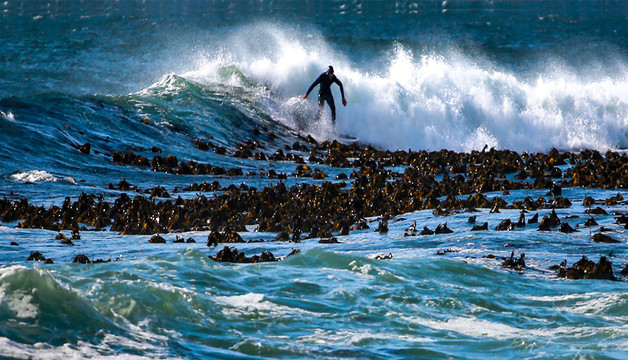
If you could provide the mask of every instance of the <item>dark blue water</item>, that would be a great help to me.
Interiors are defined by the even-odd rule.
[[[161,184],[173,195],[175,188],[205,181],[262,187],[278,182],[263,176],[246,176],[261,169],[293,174],[295,163],[247,160],[229,156],[243,140],[261,140],[269,153],[310,135],[320,142],[346,133],[379,149],[452,150],[467,152],[488,147],[532,152],[596,150],[625,152],[628,147],[628,1],[402,1],[398,2],[194,1],[103,1],[17,2],[0,2],[0,196],[45,206],[62,204],[67,195],[74,201],[83,192],[112,200],[121,193],[108,188],[123,179],[145,190]],[[626,232],[611,215],[595,217],[600,225],[610,228],[619,244],[592,243],[589,229],[572,234],[538,232],[535,226],[512,232],[469,232],[466,213],[446,218],[454,233],[428,238],[402,236],[413,220],[432,229],[443,220],[424,210],[393,219],[387,236],[366,229],[340,238],[341,244],[321,245],[316,238],[298,244],[271,242],[277,233],[241,232],[243,239],[267,241],[237,246],[249,256],[267,250],[284,257],[296,246],[302,252],[277,263],[238,265],[216,263],[207,257],[219,250],[205,246],[207,231],[181,234],[198,240],[196,244],[172,244],[175,234],[165,234],[168,245],[148,244],[148,236],[89,231],[74,247],[60,245],[53,231],[16,228],[17,222],[0,224],[0,357],[13,358],[498,358],[624,358],[628,345],[628,292],[625,282],[559,279],[547,268],[566,259],[571,265],[585,254],[595,260],[611,252],[616,275],[628,262]],[[164,154],[243,171],[241,176],[167,174],[113,163],[112,152],[132,150],[152,159],[151,147],[158,147]],[[344,85],[348,106],[341,106],[338,88],[334,87],[339,119],[334,128],[327,109],[317,122],[315,96],[300,98],[312,81],[331,64]],[[619,194],[628,197],[626,190],[567,188],[562,191],[575,205],[557,212],[575,227],[585,222],[583,199],[588,195],[600,201]],[[528,268],[523,272],[510,271],[485,255],[507,256],[525,251]],[[477,215],[493,227],[506,217],[517,219],[518,210],[490,214],[486,208]],[[491,193],[510,202],[546,194],[544,190]],[[86,265],[70,263],[77,253],[118,262]],[[34,249],[55,260],[54,266],[24,261]],[[226,155],[194,147],[195,138],[226,149]],[[628,211],[627,202],[604,206],[608,213]],[[288,177],[286,184],[319,183],[311,179]],[[85,143],[92,145],[90,155],[77,151]],[[375,260],[376,255],[394,254],[392,261]],[[194,191],[182,192],[184,199],[198,196]],[[346,171],[322,166],[330,174]],[[445,257],[435,253],[451,249]]]

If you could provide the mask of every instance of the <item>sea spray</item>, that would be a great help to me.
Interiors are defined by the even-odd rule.
[[[303,105],[293,100],[292,96],[303,93],[317,74],[316,69],[325,69],[327,63],[334,64],[338,76],[345,86],[349,106],[345,108],[337,104],[339,130],[369,143],[390,149],[432,149],[448,148],[463,151],[480,150],[485,146],[523,151],[548,151],[547,144],[566,150],[593,148],[600,150],[628,147],[628,136],[625,130],[628,119],[628,97],[623,89],[628,88],[628,78],[620,72],[616,78],[592,79],[591,75],[568,69],[535,69],[537,76],[522,75],[487,61],[479,63],[460,52],[450,52],[445,55],[415,53],[399,42],[393,50],[382,54],[383,69],[364,69],[354,65],[333,51],[328,51],[327,62],[321,60],[317,43],[311,47],[297,39],[287,40],[281,30],[262,26],[260,30],[269,32],[279,38],[262,43],[275,50],[271,55],[261,51],[261,58],[235,48],[226,63],[218,62],[186,75],[201,81],[215,81],[215,74],[209,70],[223,66],[235,66],[258,86],[270,88],[271,92],[258,92],[259,97],[271,97],[275,101],[267,101],[265,110],[293,128],[295,124],[310,123],[308,127],[296,127],[300,130],[313,130],[315,100],[310,103],[306,112]],[[234,78],[230,77],[223,82],[234,85]],[[340,92],[332,87],[337,99]]]

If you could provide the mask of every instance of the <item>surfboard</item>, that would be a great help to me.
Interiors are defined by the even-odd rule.
[[[359,141],[359,138],[353,136],[348,134],[339,134],[338,137],[338,141],[342,142],[343,143],[354,143]]]

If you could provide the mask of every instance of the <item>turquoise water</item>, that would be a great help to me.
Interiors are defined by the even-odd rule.
[[[3,238],[20,242],[20,247],[2,245],[2,351],[5,356],[18,358],[95,357],[235,358],[567,358],[578,356],[594,358],[624,358],[627,332],[625,312],[628,301],[626,282],[559,279],[548,267],[565,259],[571,265],[585,253],[591,258],[613,252],[616,275],[626,261],[624,230],[616,230],[613,236],[622,240],[622,244],[599,244],[591,242],[589,229],[571,234],[539,232],[533,224],[519,231],[499,232],[491,229],[502,219],[519,215],[516,210],[503,210],[498,214],[489,214],[487,208],[475,216],[490,223],[491,231],[471,233],[464,214],[437,219],[428,210],[399,216],[385,236],[367,229],[338,237],[340,244],[319,244],[317,238],[296,244],[271,241],[276,234],[249,232],[242,233],[244,240],[266,240],[262,243],[237,244],[237,248],[250,256],[268,250],[283,258],[295,247],[302,251],[275,263],[249,264],[217,263],[208,258],[221,248],[207,248],[204,243],[207,232],[193,232],[185,234],[201,241],[196,244],[172,244],[175,234],[164,235],[168,244],[148,244],[149,237],[85,232],[73,247],[59,245],[51,231],[2,228]],[[454,234],[410,237],[403,236],[404,230],[413,220],[432,228],[446,219]],[[526,271],[503,270],[499,257],[507,257],[511,251],[526,253]],[[55,265],[29,264],[23,261],[34,248],[54,259]],[[92,259],[119,260],[108,263],[83,265],[70,263],[77,253],[85,253]],[[561,218],[585,210],[576,204],[573,209],[557,211]],[[615,229],[612,217],[598,216],[599,224]],[[572,199],[584,195],[582,190],[568,191]],[[394,254],[391,260],[376,260],[377,255]],[[590,196],[605,196],[605,191],[586,191]],[[437,251],[453,251],[440,257]],[[614,210],[627,211],[626,204]],[[574,226],[582,219],[572,219]]]
[[[148,260],[98,266],[67,265],[52,269],[13,267],[2,270],[3,287],[12,289],[11,303],[17,314],[4,328],[3,351],[5,355],[41,357],[44,350],[56,356],[72,357],[129,355],[176,358],[386,358],[451,357],[463,358],[522,357],[547,358],[581,356],[621,358],[625,350],[625,311],[627,298],[625,285],[598,281],[574,282],[539,280],[457,260],[427,257],[382,262],[356,255],[320,249],[271,265],[227,266],[209,261],[204,251],[188,249],[161,256],[150,256]]]
[[[294,161],[257,161],[229,156],[246,140],[260,141],[268,155],[309,135],[321,142],[347,133],[378,149],[451,150],[465,152],[490,147],[532,152],[596,150],[625,152],[628,147],[628,1],[590,1],[248,2],[17,2],[0,3],[0,147],[0,197],[48,207],[87,192],[112,203],[123,191],[109,188],[124,179],[144,190],[160,185],[175,199],[200,197],[200,192],[180,190],[194,183],[219,181],[221,187],[244,184],[262,189],[280,181],[260,174],[270,169],[289,175],[284,184],[321,184],[320,180],[294,177]],[[477,223],[489,222],[489,231],[471,232],[467,212],[439,218],[427,210],[392,217],[387,235],[374,232],[380,218],[368,218],[370,228],[338,237],[339,244],[320,244],[318,238],[292,243],[274,241],[277,233],[256,232],[254,224],[239,233],[246,242],[234,246],[249,257],[269,250],[282,261],[257,264],[217,263],[210,259],[224,246],[206,247],[207,231],[162,234],[167,244],[149,244],[150,235],[122,235],[115,231],[83,231],[73,247],[59,244],[56,231],[17,228],[17,221],[0,223],[0,358],[23,359],[93,358],[282,359],[552,358],[625,358],[628,347],[628,288],[620,273],[628,263],[626,231],[613,214],[628,213],[627,201],[605,206],[604,200],[621,193],[627,199],[626,183],[621,189],[562,188],[572,207],[555,210],[560,218],[580,231],[570,234],[537,231],[536,224],[512,231],[494,231],[501,220],[518,218],[520,211],[479,209]],[[153,145],[179,158],[242,170],[242,175],[173,175],[112,163],[112,152],[132,150],[151,159]],[[349,106],[342,107],[334,87],[338,113],[337,130],[332,126],[327,108],[320,122],[314,121],[315,99],[299,100],[309,85],[331,63],[344,86]],[[620,281],[560,279],[549,267],[565,260],[570,266],[585,255],[594,262],[607,255]],[[590,239],[599,228],[584,228],[587,195],[609,213],[593,217],[619,244],[601,244]],[[489,198],[499,196],[508,202],[551,195],[544,189],[486,193]],[[414,221],[419,229],[447,222],[454,233],[428,236],[403,236]],[[525,252],[526,270],[503,269],[502,259]],[[194,147],[195,138],[226,149],[226,155]],[[33,250],[55,260],[53,265],[25,261]],[[112,262],[85,265],[71,262],[77,254]],[[333,177],[353,170],[310,164]],[[173,243],[176,235],[195,238],[196,243]],[[76,150],[89,141],[90,155]],[[126,190],[130,197],[149,195]],[[552,210],[536,210],[541,218]],[[224,192],[203,192],[208,198]]]

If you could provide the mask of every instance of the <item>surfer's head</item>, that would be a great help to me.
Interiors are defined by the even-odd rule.
[[[328,75],[332,75],[334,72],[334,70],[332,66],[330,64],[327,71],[327,72]]]

